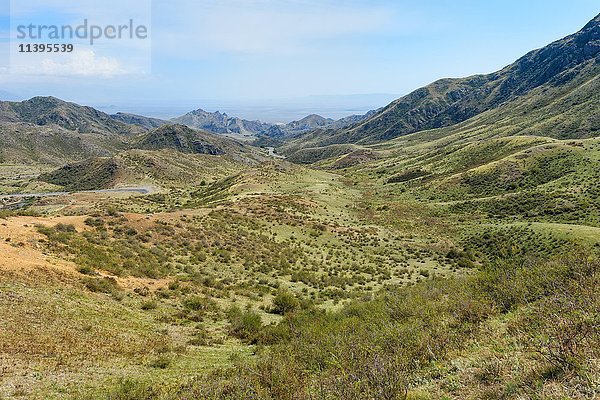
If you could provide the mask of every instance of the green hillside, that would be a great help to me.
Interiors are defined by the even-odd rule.
[[[94,156],[109,156],[127,148],[127,141],[119,135],[112,135],[89,133],[79,133],[56,126],[39,126],[22,123],[10,123],[8,124],[0,124],[0,163],[11,164],[33,164],[61,166],[66,163],[80,160]]]
[[[152,185],[158,187],[187,187],[192,189],[201,183],[228,176],[247,168],[247,164],[228,158],[203,154],[182,154],[174,150],[142,150],[136,149],[120,152],[117,156],[102,158],[92,158],[66,165],[58,169],[40,175],[37,179],[44,182],[59,186],[69,191],[74,191],[108,189],[121,186]]]
[[[36,97],[22,102],[0,102],[0,122],[25,122],[40,126],[56,125],[66,129],[83,133],[120,134],[132,134],[140,131],[135,127],[115,120],[108,115],[93,108],[63,101],[53,97]]]
[[[317,147],[337,143],[359,143],[370,144],[421,131],[454,125],[481,115],[480,119],[472,120],[483,130],[492,123],[495,129],[501,128],[504,134],[533,134],[561,138],[584,138],[597,136],[600,126],[598,107],[598,80],[600,45],[600,16],[598,16],[577,33],[555,42],[541,49],[532,51],[514,63],[495,73],[464,78],[439,80],[395,101],[366,120],[348,128],[339,130],[314,131],[287,145],[286,150],[290,153],[304,147]]]

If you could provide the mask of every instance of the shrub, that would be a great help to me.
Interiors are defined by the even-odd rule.
[[[285,289],[279,289],[276,295],[273,300],[272,308],[270,309],[271,313],[283,315],[294,311],[298,309],[300,305],[299,301],[292,293]]]
[[[153,310],[157,308],[158,307],[158,303],[154,300],[149,300],[142,302],[142,303],[140,307],[143,310]]]
[[[92,267],[85,265],[78,268],[78,272],[85,275],[93,275],[95,274],[95,270]]]
[[[550,364],[552,368],[564,373],[573,371],[577,372],[584,371],[588,367],[593,368],[590,361],[600,357],[600,303],[598,293],[600,285],[600,263],[596,261],[573,260],[565,262],[569,267],[561,279],[553,280],[553,290],[541,300],[527,307],[518,323],[518,327],[523,339],[531,351]]]
[[[66,224],[60,223],[56,225],[54,229],[58,232],[69,233],[75,233],[76,231],[75,227],[71,224]]]
[[[570,272],[569,264],[563,262],[530,262],[519,257],[514,259],[497,260],[485,265],[478,277],[477,285],[494,304],[504,313],[520,305],[527,304],[540,299],[554,291],[558,282],[563,282],[567,279]]]
[[[193,338],[188,341],[189,344],[195,346],[205,346],[209,344],[209,341],[210,337],[208,331],[203,326],[199,326],[196,330],[193,335]]]
[[[198,295],[191,295],[182,301],[184,309],[183,311],[179,313],[179,317],[184,318],[188,320],[198,322],[202,322],[207,312],[214,312],[218,310],[217,303],[213,300],[207,297],[203,297]]]
[[[234,336],[242,340],[249,342],[255,342],[258,335],[262,327],[262,320],[260,315],[251,310],[243,311],[237,307],[233,307],[228,312],[228,317],[230,324],[230,333]]]
[[[216,304],[213,300],[209,298],[196,295],[192,295],[183,300],[183,304],[186,309],[193,311],[207,311],[215,308]]]
[[[100,218],[95,218],[89,217],[85,219],[84,223],[87,225],[91,227],[100,227],[104,226],[104,220]]]
[[[162,356],[157,357],[150,362],[149,365],[150,367],[158,369],[164,369],[168,368],[172,361],[170,357],[164,355],[160,355]]]
[[[93,292],[97,292],[109,294],[116,294],[120,292],[120,289],[115,279],[111,277],[102,277],[104,278],[96,277],[86,277],[82,279],[82,281],[86,288]]]

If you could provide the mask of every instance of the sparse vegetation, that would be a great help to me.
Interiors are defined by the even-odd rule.
[[[494,75],[439,81],[395,102],[356,125],[338,130],[329,128],[290,138],[276,137],[289,159],[267,159],[264,151],[222,137],[145,119],[150,127],[128,125],[99,112],[47,97],[3,105],[0,115],[28,123],[0,122],[0,193],[13,195],[0,198],[0,398],[169,400],[190,399],[332,400],[337,399],[579,399],[600,397],[600,141],[598,137],[598,65],[595,47],[568,40],[554,43],[552,52],[534,51],[520,69],[514,65]],[[132,184],[139,192],[77,192]],[[40,127],[48,125],[53,135],[41,135]],[[569,57],[545,60],[565,50]],[[17,193],[36,193],[23,199]]]

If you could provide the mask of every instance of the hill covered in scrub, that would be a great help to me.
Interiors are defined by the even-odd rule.
[[[129,149],[171,149],[183,152],[202,154],[237,156],[250,160],[260,152],[236,142],[207,132],[194,130],[183,125],[171,124],[165,121],[128,114],[118,114],[110,116],[92,108],[66,102],[50,97],[38,97],[22,102],[4,102],[0,104],[0,162],[6,163],[50,165],[57,166],[80,161],[92,157],[109,157]]]
[[[122,152],[115,156],[101,158],[97,157],[70,164],[40,175],[35,179],[60,187],[68,191],[77,191],[110,189],[123,186],[136,187],[140,185],[147,186],[170,188],[194,188],[202,182],[212,179],[238,173],[248,167],[249,162],[256,163],[255,159],[237,159],[233,157],[224,157],[206,154],[198,154],[182,153],[172,149],[152,150],[135,149]]]
[[[115,186],[122,172],[122,166],[118,159],[113,158],[92,158],[85,161],[67,165],[55,171],[40,175],[39,179],[48,183],[63,187],[68,191],[83,190],[107,189]]]
[[[230,158],[242,163],[252,164],[267,159],[259,150],[253,147],[228,138],[190,128],[184,125],[174,124],[168,124],[160,127],[142,136],[133,146],[134,148],[152,150],[168,149],[183,153],[202,154]],[[218,162],[216,158],[214,162]]]
[[[216,155],[222,155],[226,153],[223,147],[224,140],[220,140],[205,133],[189,128],[184,125],[174,125],[170,124],[156,129],[142,138],[137,146],[141,148],[152,149],[161,149],[170,148],[181,152]]]
[[[134,185],[138,183],[172,186],[176,185],[194,185],[207,177],[212,170],[238,171],[268,159],[260,151],[232,140],[189,128],[183,125],[166,124],[142,136],[132,145],[130,150],[122,151],[111,157],[94,157],[65,165],[53,171],[42,174],[37,179],[41,181],[62,187],[70,191],[109,189],[119,185]]]
[[[0,162],[5,163],[52,165],[57,166],[91,157],[103,157],[113,155],[127,148],[132,138],[146,131],[145,129],[114,120],[109,115],[92,108],[67,102],[51,97],[36,97],[22,102],[0,102]]]
[[[133,126],[115,120],[108,115],[91,107],[81,106],[74,103],[69,103],[53,97],[36,97],[22,102],[0,102],[0,122],[7,122],[11,123],[22,122],[41,126],[56,125],[65,129],[81,133],[112,134],[118,134],[127,135],[138,132]]]
[[[560,138],[582,138],[598,136],[600,125],[598,118],[598,84],[600,45],[600,16],[597,16],[578,32],[538,50],[534,50],[498,72],[464,78],[443,79],[419,89],[381,109],[369,118],[345,129],[310,132],[301,137],[296,145],[290,145],[290,150],[306,147],[316,147],[339,143],[371,144],[422,131],[451,126],[478,116],[487,122],[500,123],[509,116],[513,134],[520,133],[519,126],[524,125],[541,135]],[[548,114],[550,110],[557,121],[547,121],[551,126],[537,126]]]
[[[116,121],[119,121],[127,124],[139,126],[148,129],[153,129],[169,123],[170,122],[160,119],[147,117],[133,114],[120,112],[109,116]]]
[[[21,164],[47,164],[57,166],[95,156],[109,156],[127,148],[127,142],[121,136],[78,132],[52,125],[39,126],[25,123],[0,123],[0,162],[8,164],[12,163]]]

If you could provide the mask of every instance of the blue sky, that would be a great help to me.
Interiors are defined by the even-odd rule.
[[[427,1],[405,0],[388,1],[330,0],[153,0],[151,6],[151,69],[138,70],[127,65],[136,49],[107,45],[82,54],[83,60],[71,60],[66,73],[56,66],[39,73],[35,70],[0,74],[0,89],[26,97],[37,95],[51,95],[82,103],[112,102],[117,105],[141,101],[180,102],[197,99],[210,99],[215,102],[293,98],[318,95],[342,95],[380,93],[401,95],[441,77],[455,77],[494,71],[510,63],[525,53],[576,31],[600,12],[598,0],[437,0]],[[28,5],[28,12],[41,15],[50,23],[61,20],[67,14],[73,21],[89,16],[90,10],[85,8],[86,1],[48,0],[14,1]],[[150,0],[106,0],[98,19],[106,23],[112,22],[109,8],[116,6],[132,14],[149,4]],[[5,46],[10,29],[5,12],[0,6],[0,39]]]

